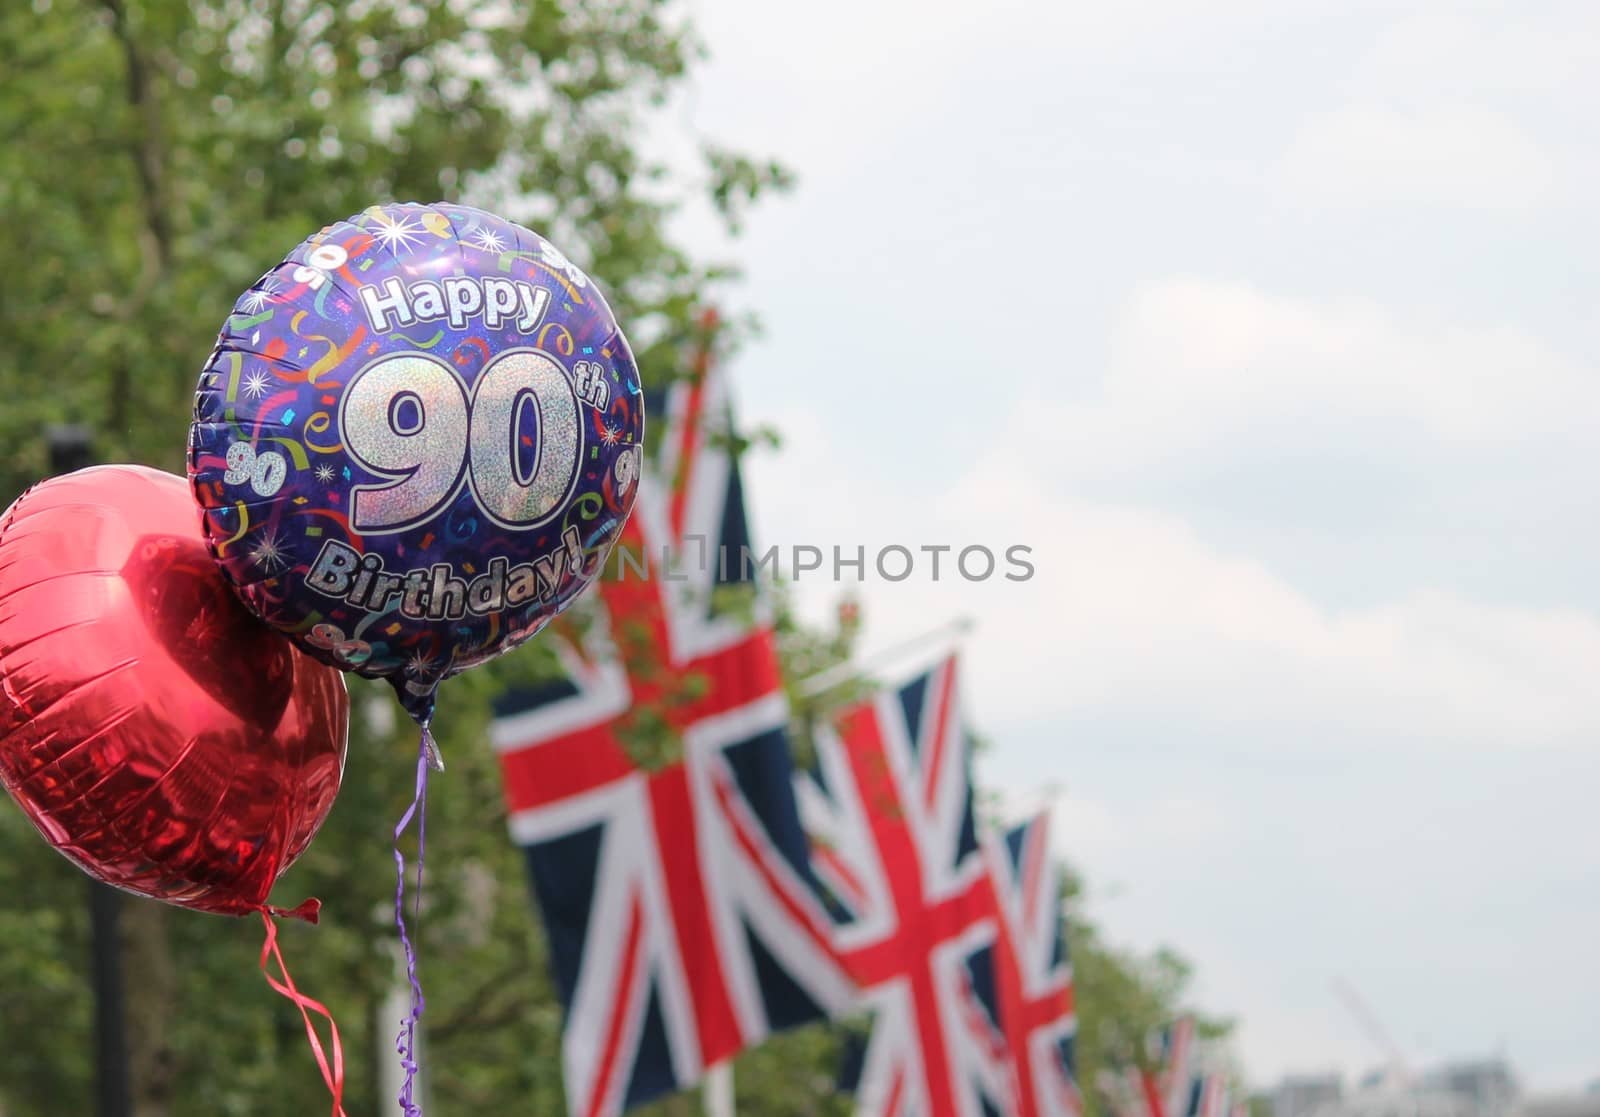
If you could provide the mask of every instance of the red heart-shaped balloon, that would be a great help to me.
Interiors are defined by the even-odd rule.
[[[263,908],[273,883],[306,847],[332,806],[343,772],[349,705],[342,677],[257,621],[239,604],[208,552],[188,487],[182,479],[142,467],[106,465],[48,481],[28,490],[0,519],[0,780],[49,842],[94,877],[128,891],[199,910],[240,915]],[[296,912],[314,918],[314,905]]]

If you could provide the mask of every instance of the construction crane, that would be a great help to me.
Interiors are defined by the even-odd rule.
[[[1391,1085],[1404,1086],[1411,1084],[1412,1075],[1405,1057],[1366,1002],[1352,985],[1342,978],[1335,978],[1332,983],[1334,991],[1365,1034],[1388,1060],[1388,1075]]]

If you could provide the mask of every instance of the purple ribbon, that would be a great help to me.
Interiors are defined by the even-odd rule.
[[[394,852],[397,868],[397,885],[395,897],[395,919],[406,958],[407,974],[410,986],[410,1009],[396,1041],[405,1077],[398,1099],[405,1117],[421,1117],[423,1111],[412,1095],[419,1066],[416,1057],[416,1029],[425,1008],[425,1001],[417,972],[417,955],[408,933],[404,908],[406,873],[405,859],[399,844],[401,836],[415,817],[418,823],[418,844],[413,919],[419,922],[425,852],[426,791],[430,768],[440,767],[438,750],[427,725],[423,722],[417,767],[414,799],[394,829]]]

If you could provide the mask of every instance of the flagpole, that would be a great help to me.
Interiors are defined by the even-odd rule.
[[[735,1117],[735,1102],[732,1063],[731,1059],[708,1068],[703,1079],[702,1092],[703,1110],[705,1117]]]
[[[967,636],[977,627],[973,618],[963,616],[916,636],[862,658],[852,660],[825,670],[796,684],[797,691],[804,697],[816,697],[867,672],[871,667],[896,658],[941,638],[955,638]]]

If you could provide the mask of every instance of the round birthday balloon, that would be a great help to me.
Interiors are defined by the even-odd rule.
[[[633,504],[644,423],[638,371],[623,333],[595,284],[543,237],[492,214],[454,204],[374,206],[307,239],[238,300],[198,381],[188,471],[208,539],[222,571],[250,610],[329,664],[393,682],[409,712],[425,722],[439,681],[523,643],[575,598],[599,572]]]

